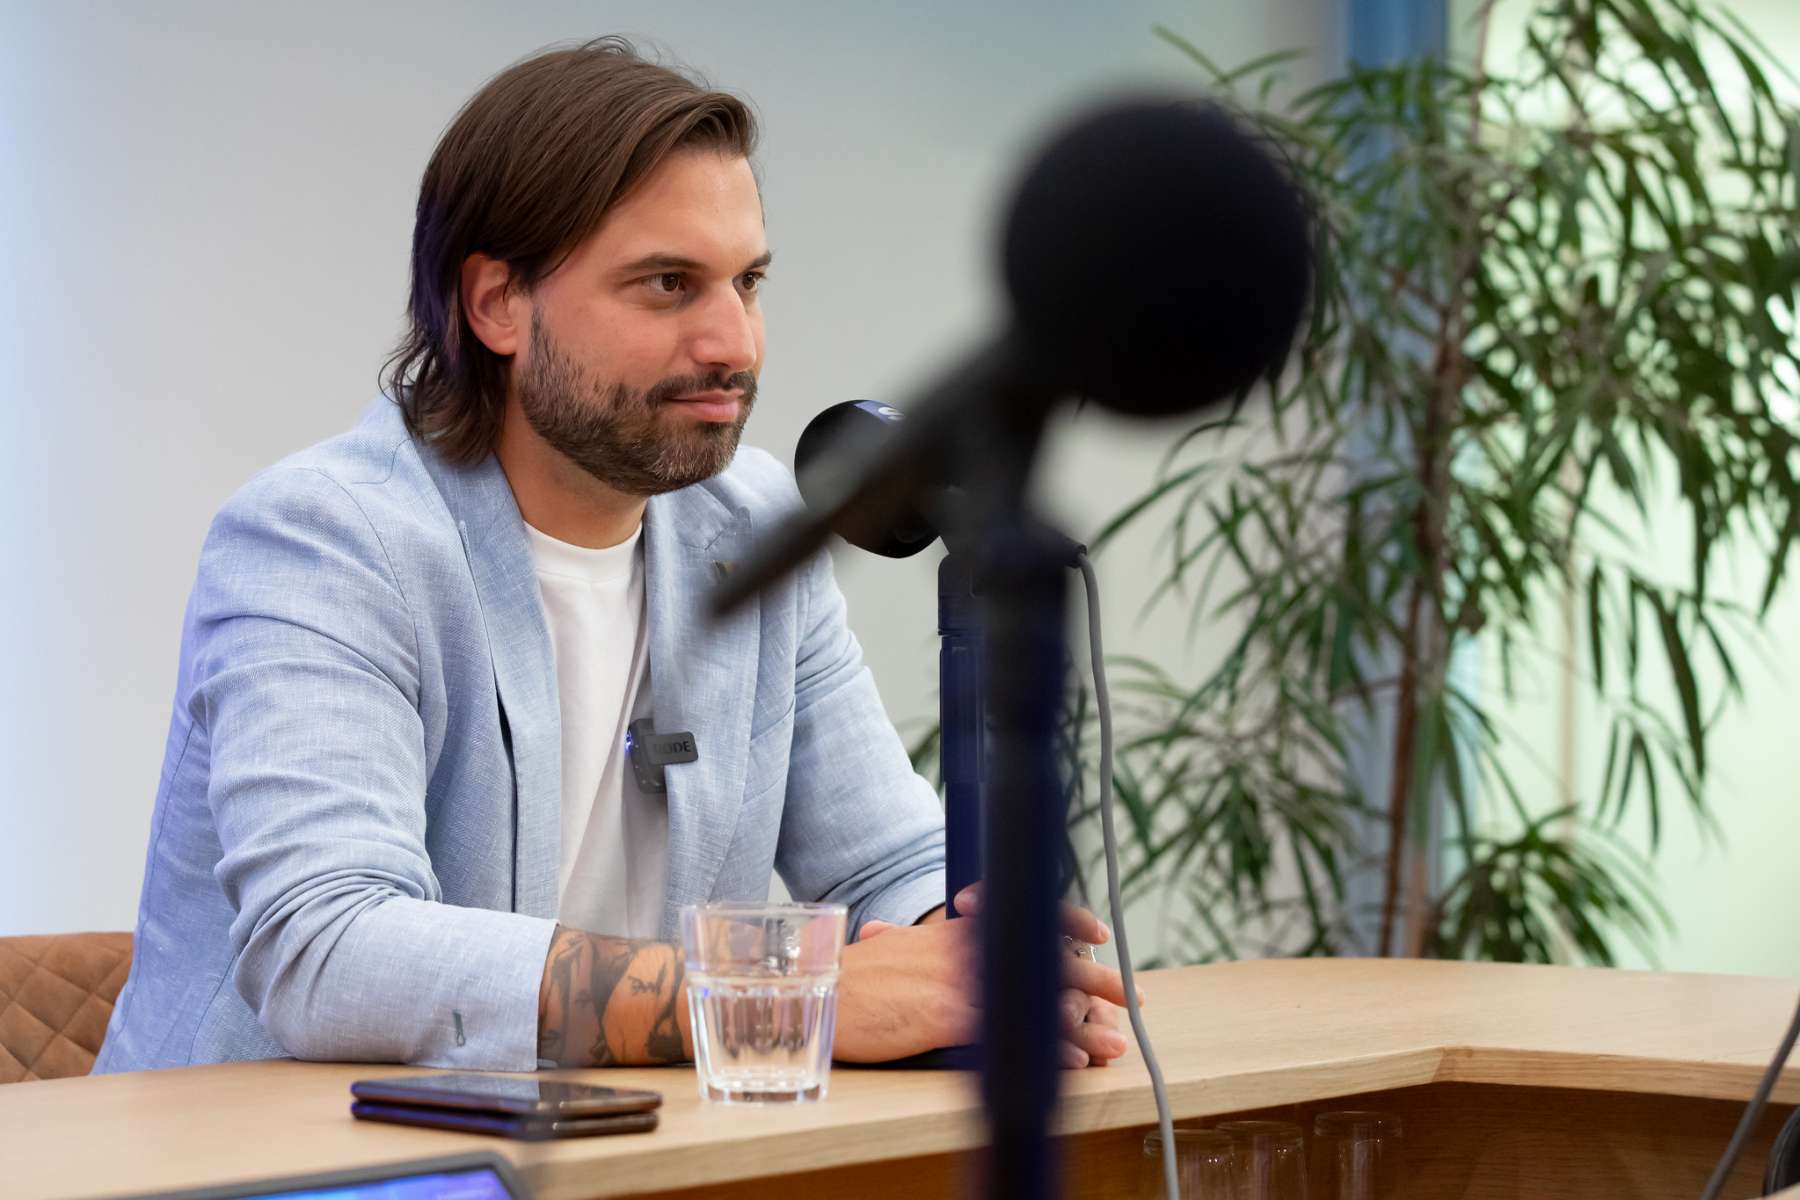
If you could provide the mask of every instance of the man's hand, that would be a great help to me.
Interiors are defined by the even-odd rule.
[[[846,947],[839,985],[839,1014],[835,1056],[846,1061],[880,1061],[974,1039],[979,1022],[978,947],[974,922],[961,920],[931,922],[903,928],[873,919],[863,924],[858,943]],[[1086,959],[1070,956],[1059,1006],[1064,1038],[1060,1051],[1062,1064],[1070,1068],[1102,1064],[1125,1053],[1127,1043],[1118,1029],[1117,1006],[1124,1003],[1123,981],[1115,970]],[[1104,944],[1112,936],[1104,924],[1084,909],[1064,905],[1063,932],[1092,944]],[[980,885],[976,883],[956,897],[958,913],[969,917],[980,909]]]
[[[872,919],[863,925],[858,942],[845,946],[838,982],[838,1007],[833,1057],[845,1062],[881,1062],[974,1040],[979,1026],[978,989],[975,985],[978,947],[973,923],[959,920],[930,922],[902,928]]]
[[[1111,1060],[1122,1056],[1130,1045],[1121,1031],[1118,1006],[1105,999],[1089,995],[1076,987],[1064,990],[1059,1007],[1065,1038],[1060,1048],[1061,1061],[1065,1067],[1104,1066]]]
[[[1063,1065],[1072,1068],[1104,1064],[1125,1054],[1128,1044],[1119,1027],[1119,1007],[1126,1003],[1123,982],[1118,972],[1089,959],[1071,956],[1065,971],[1065,988],[1058,1002],[1064,1037],[1060,1052]],[[1061,907],[1062,933],[1090,945],[1106,944],[1113,936],[1108,926],[1088,910],[1064,903]],[[972,916],[980,911],[983,885],[978,882],[960,891],[954,901],[959,914]],[[1140,988],[1138,998],[1140,1006],[1146,1000]]]

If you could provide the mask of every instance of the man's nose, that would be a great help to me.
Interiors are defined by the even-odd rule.
[[[758,352],[755,320],[745,301],[733,288],[730,292],[712,297],[696,315],[698,322],[693,338],[691,353],[699,363],[728,375],[752,369],[757,364]]]

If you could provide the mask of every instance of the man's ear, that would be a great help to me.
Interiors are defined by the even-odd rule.
[[[475,335],[490,352],[503,357],[515,356],[528,334],[530,307],[521,290],[515,286],[510,266],[506,262],[476,252],[465,259],[461,272],[460,300],[464,315]]]

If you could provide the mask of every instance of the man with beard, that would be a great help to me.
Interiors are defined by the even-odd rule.
[[[762,281],[769,265],[746,106],[605,40],[527,59],[484,86],[446,131],[423,176],[414,233],[409,324],[378,399],[355,429],[263,471],[225,505],[208,534],[184,624],[176,700],[152,825],[133,964],[96,1069],[121,1070],[276,1056],[499,1069],[679,1061],[693,1048],[675,913],[688,902],[764,899],[774,870],[798,898],[846,903],[855,940],[843,954],[835,1054],[846,1061],[886,1060],[969,1038],[976,1018],[971,922],[943,920],[942,812],[887,722],[823,555],[726,622],[709,620],[708,594],[750,543],[798,502],[790,476],[766,454],[738,447],[763,361]],[[1124,1052],[1113,1006],[1124,1001],[1117,972],[1072,958],[1065,1006],[1067,1063],[1103,1062]],[[631,759],[630,731],[690,734],[696,758],[648,767]],[[1094,942],[1107,935],[1090,913],[1070,911],[1070,932]]]

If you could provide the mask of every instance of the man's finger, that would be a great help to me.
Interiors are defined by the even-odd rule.
[[[1117,970],[1081,957],[1069,956],[1064,969],[1064,982],[1067,987],[1077,988],[1091,996],[1100,998],[1122,1006],[1126,1003],[1123,981]],[[1137,999],[1140,1005],[1146,1004],[1145,992],[1139,987]]]
[[[879,934],[895,927],[892,923],[887,922],[877,919],[869,919],[862,924],[857,941],[868,941]]]
[[[1079,1069],[1089,1065],[1089,1056],[1077,1045],[1068,1041],[1064,1041],[1059,1044],[1059,1055],[1062,1067],[1069,1069]]]
[[[1063,903],[1061,914],[1063,932],[1068,936],[1093,945],[1105,944],[1111,940],[1112,932],[1107,925],[1087,909]]]
[[[1081,1026],[1069,1036],[1068,1040],[1080,1048],[1092,1062],[1103,1062],[1120,1057],[1126,1052],[1127,1042],[1121,1032],[1104,1025],[1090,1023]]]
[[[1065,903],[1061,905],[1060,922],[1063,934],[1094,945],[1105,944],[1112,939],[1111,929],[1094,914],[1083,908]],[[969,885],[955,896],[955,906],[960,916],[975,916],[981,909],[983,885],[978,882]]]
[[[1089,996],[1085,1021],[1089,1024],[1099,1024],[1115,1028],[1123,1028],[1120,1018],[1121,1011],[1120,1007],[1108,1001]]]
[[[1058,1005],[1061,1029],[1065,1036],[1071,1034],[1089,1019],[1090,1007],[1096,1002],[1084,992],[1076,988],[1065,988],[1060,995]]]

